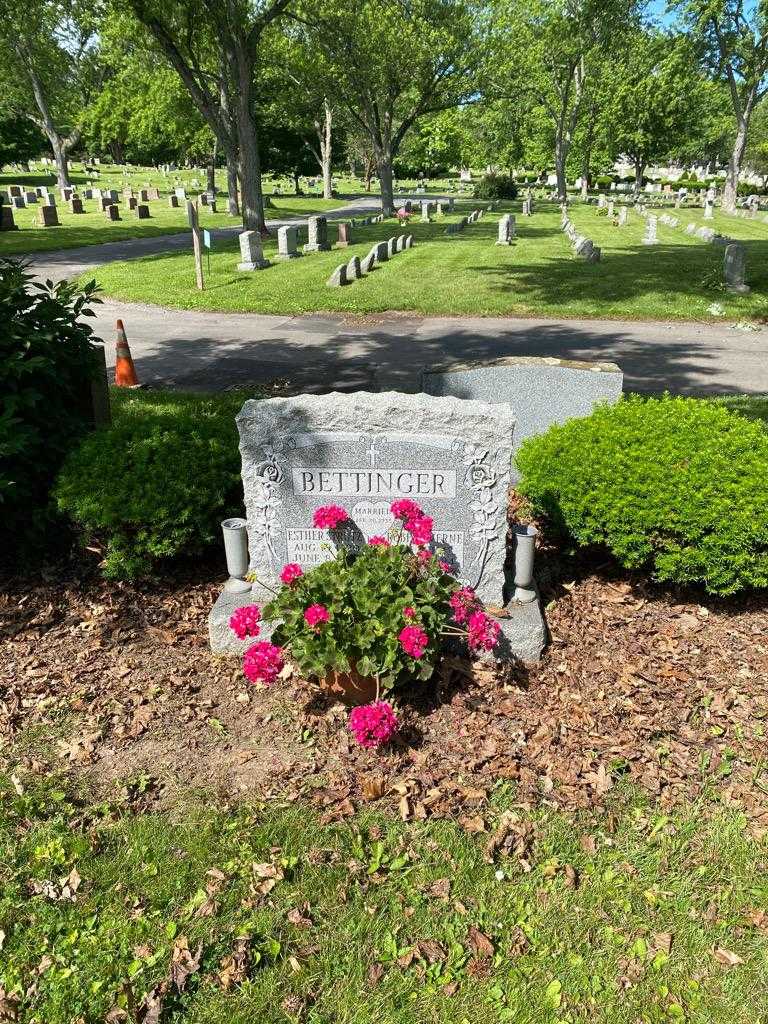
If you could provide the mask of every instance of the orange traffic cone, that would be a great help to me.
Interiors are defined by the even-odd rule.
[[[119,318],[116,323],[117,330],[115,376],[115,385],[123,387],[133,387],[140,386],[128,343],[123,321]]]

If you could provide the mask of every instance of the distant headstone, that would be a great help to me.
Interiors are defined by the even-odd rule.
[[[288,260],[298,258],[302,255],[297,250],[297,227],[294,225],[285,225],[278,228],[278,251],[277,258],[281,260]]]
[[[644,245],[652,245],[657,244],[658,240],[657,233],[657,217],[653,215],[648,215],[646,223],[646,231],[642,241]]]
[[[382,242],[376,243],[374,247],[376,262],[378,264],[388,261],[389,258],[388,245],[386,241]]]
[[[405,241],[406,237],[403,233],[396,237],[396,245],[395,247],[397,252],[402,252],[405,247]]]
[[[169,195],[168,199],[170,208],[179,208],[180,202],[179,197],[174,193]]]
[[[397,246],[397,236],[393,236],[387,240],[387,254],[390,259],[394,257],[398,251]]]
[[[270,262],[264,258],[259,231],[249,230],[239,234],[239,240],[241,255],[241,261],[237,266],[238,271],[252,271],[264,269],[270,266]]]
[[[138,205],[138,200],[133,196],[127,197],[127,202],[129,210],[135,210]]]
[[[0,205],[0,231],[9,231],[18,230],[18,226],[14,223],[13,211],[12,207],[3,202]]]
[[[25,208],[25,204],[23,196],[19,195],[11,195],[11,203],[14,209],[21,209]]]
[[[430,205],[429,201],[421,201],[421,221],[429,223],[430,219]]]
[[[726,246],[724,257],[724,274],[727,291],[738,294],[746,294],[750,292],[750,288],[745,284],[745,274],[746,252],[744,245],[739,243],[731,243]]]
[[[338,223],[338,238],[337,243],[338,247],[348,247],[352,242],[352,225],[348,222],[343,221]]]
[[[323,216],[313,216],[308,218],[308,242],[303,246],[304,252],[328,251],[331,247],[328,241],[327,230],[327,219]]]
[[[16,198],[21,197],[22,193],[20,186],[14,185],[9,185],[9,196],[12,198]]]
[[[336,267],[326,283],[331,287],[343,286],[349,283],[347,276],[347,264],[341,264]]]
[[[618,210],[618,226],[625,226],[628,221],[628,207],[621,205]]]
[[[54,206],[41,206],[39,213],[40,221],[43,227],[58,226],[60,225],[57,213],[57,208]]]
[[[82,214],[85,212],[83,207],[83,203],[81,198],[74,196],[71,199],[69,204],[70,208],[70,212],[73,214]]]
[[[707,199],[705,202],[703,215],[704,219],[714,219],[714,205],[711,200]]]
[[[358,255],[352,257],[347,265],[346,272],[348,281],[354,281],[362,278],[363,274],[361,267],[361,261]]]
[[[367,274],[372,270],[376,263],[376,251],[374,247],[361,261],[361,269],[362,273]]]
[[[116,204],[106,205],[103,211],[107,219],[111,221],[117,221],[121,220],[120,215],[119,208]]]
[[[714,241],[716,236],[716,233],[713,228],[709,228],[704,226],[697,227],[695,234],[703,240],[710,243]]]
[[[510,214],[504,214],[500,219],[498,223],[498,235],[496,245],[508,246],[512,244],[513,235],[512,231]]]
[[[148,189],[144,188],[139,190],[139,198],[142,203],[148,202],[149,198],[149,194]]]
[[[27,206],[38,203],[38,197],[37,193],[33,190],[29,190],[24,193],[25,202]]]
[[[509,356],[493,360],[450,364],[424,368],[421,385],[423,392],[434,395],[451,395],[472,401],[507,405],[518,418],[513,447],[515,454],[525,438],[543,433],[553,424],[589,415],[599,402],[616,402],[622,395],[623,373],[616,364],[608,362],[593,363],[555,358]],[[518,479],[513,466],[513,483]]]
[[[407,235],[405,241],[405,246],[404,246],[406,250],[412,248],[414,243],[413,235]]]
[[[150,219],[150,213],[149,206],[144,204],[140,204],[136,206],[136,213],[137,219]]]

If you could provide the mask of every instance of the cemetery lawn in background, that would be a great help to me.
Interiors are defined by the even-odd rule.
[[[592,264],[576,257],[560,227],[559,207],[538,201],[533,218],[521,217],[519,203],[505,203],[457,235],[445,236],[445,227],[472,207],[464,203],[454,214],[427,224],[414,215],[408,228],[400,228],[396,220],[353,229],[354,245],[273,265],[262,272],[238,273],[239,253],[236,240],[220,245],[213,254],[205,292],[196,291],[191,257],[184,254],[164,254],[106,265],[96,270],[96,279],[107,294],[123,300],[180,308],[293,315],[318,311],[359,314],[398,311],[435,315],[502,315],[653,320],[721,320],[709,307],[719,303],[727,320],[768,318],[768,226],[732,218],[732,237],[745,239],[749,295],[730,295],[722,286],[723,250],[663,224],[658,225],[659,245],[643,246],[644,220],[633,212],[626,227],[615,227],[592,206],[574,204],[571,215],[577,230],[602,248],[602,262]],[[414,235],[414,246],[347,287],[327,288],[326,281],[335,267],[357,255],[363,258],[374,243],[405,231]],[[495,246],[498,219],[505,210],[516,214],[518,237],[512,246]],[[276,241],[265,242],[264,257],[274,261]],[[331,223],[328,237],[335,243],[337,229]]]
[[[0,232],[0,255],[13,255],[70,248],[101,243],[189,232],[185,203],[180,201],[180,208],[169,208],[167,195],[148,203],[151,219],[139,220],[121,199],[118,203],[121,220],[113,223],[97,210],[98,200],[83,200],[85,214],[72,214],[67,203],[60,199],[57,193],[57,212],[61,227],[32,227],[40,204],[13,211],[18,231]],[[274,199],[274,208],[267,211],[267,218],[300,217],[312,213],[336,208],[344,202],[340,200],[325,201],[316,197],[298,198],[287,196]],[[225,196],[219,199],[216,214],[206,206],[199,205],[200,225],[210,230],[238,227],[241,219],[227,215]]]
[[[768,1008],[764,983],[768,944],[764,908],[766,841],[754,842],[737,811],[720,809],[709,819],[699,804],[667,816],[626,795],[612,798],[609,813],[572,819],[555,812],[517,813],[522,834],[530,821],[531,846],[510,857],[484,858],[489,836],[472,834],[455,822],[403,822],[369,808],[352,818],[326,825],[299,803],[233,804],[228,793],[211,794],[205,802],[189,793],[171,812],[154,808],[157,793],[148,774],[130,779],[103,802],[18,769],[14,777],[0,776],[0,847],[4,869],[0,918],[5,927],[2,974],[11,1007],[16,985],[27,991],[13,1020],[68,1024],[75,1019],[105,1020],[113,1007],[154,992],[170,1024],[293,1024],[300,1020],[345,1024],[491,1021],[542,1024],[560,1021],[633,1024],[638,1020],[719,1024],[759,1020]],[[73,898],[29,894],[46,878],[71,879]],[[493,819],[514,802],[508,785],[495,793]],[[180,985],[169,984],[172,957]]]

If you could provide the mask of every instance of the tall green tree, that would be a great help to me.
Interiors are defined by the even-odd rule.
[[[228,169],[236,160],[240,179],[241,211],[244,227],[267,233],[261,177],[257,106],[260,90],[259,64],[265,32],[291,6],[291,0],[115,0],[129,8],[138,21],[151,35],[160,51],[179,76],[200,114],[209,126],[227,156]]]
[[[476,11],[467,0],[357,0],[352,5],[345,0],[311,0],[300,9],[311,27],[309,42],[318,51],[317,72],[324,80],[326,93],[368,137],[376,160],[384,213],[393,214],[393,163],[410,128],[424,115],[452,107],[469,98],[477,87],[475,72],[479,59]]]
[[[530,96],[545,113],[552,127],[555,168],[559,198],[566,200],[566,167],[591,84],[602,62],[610,60],[619,39],[638,19],[638,4],[633,0],[529,0],[525,4],[513,5],[504,0],[492,0],[492,27],[488,50],[487,88],[490,95],[519,102]]]
[[[623,155],[631,159],[635,172],[635,191],[640,192],[645,171],[649,164],[668,156],[672,148],[688,134],[692,111],[696,106],[696,95],[703,81],[689,40],[646,27],[637,27],[626,35],[608,84],[604,112],[615,156]]]
[[[713,75],[725,82],[728,88],[735,127],[735,134],[729,159],[723,198],[724,208],[735,209],[738,190],[738,179],[746,149],[751,118],[757,105],[768,89],[768,3],[764,0],[676,0],[675,6],[680,11],[694,41],[700,49],[704,62]]]
[[[46,136],[54,156],[59,186],[69,185],[69,157],[81,138],[81,119],[98,83],[98,75],[96,23],[89,5],[72,0],[3,0],[0,10],[0,109],[6,114],[26,117]]]
[[[27,118],[20,116],[12,116],[0,119],[0,167],[6,164],[15,163],[26,163],[30,160],[39,156],[45,151],[47,144],[46,136]]]

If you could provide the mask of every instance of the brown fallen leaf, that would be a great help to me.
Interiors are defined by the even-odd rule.
[[[442,878],[435,881],[429,886],[428,891],[431,896],[446,901],[450,893],[451,883],[448,878]]]
[[[313,923],[312,920],[297,908],[293,908],[287,912],[287,918],[288,922],[296,926],[304,928],[311,928]],[[308,908],[305,904],[305,913]]]
[[[426,959],[429,963],[444,962],[448,956],[444,946],[438,940],[423,940],[417,944],[418,951],[424,959]]]
[[[386,790],[386,785],[384,777],[381,773],[368,775],[363,777],[362,782],[362,797],[367,803],[381,798],[384,794]]]
[[[185,936],[181,936],[176,939],[173,947],[170,971],[170,981],[176,988],[178,992],[183,992],[189,977],[198,971],[202,954],[202,944],[199,945],[197,951],[192,955],[188,945],[188,941]]]
[[[733,967],[744,963],[743,959],[736,953],[723,947],[714,947],[712,950],[713,957],[721,964],[728,967]]]
[[[494,946],[490,938],[473,925],[469,927],[467,934],[467,942],[477,958],[481,960],[493,958],[494,952]]]
[[[249,963],[250,936],[238,936],[234,941],[232,953],[221,960],[218,977],[218,981],[224,991],[229,991],[234,985],[241,984],[247,979]]]
[[[374,963],[369,966],[367,973],[367,980],[371,987],[376,987],[379,983],[384,973],[384,966],[380,963]]]
[[[653,933],[652,940],[652,948],[657,951],[669,954],[671,950],[673,939],[673,933],[669,932],[661,932],[657,933]]]

